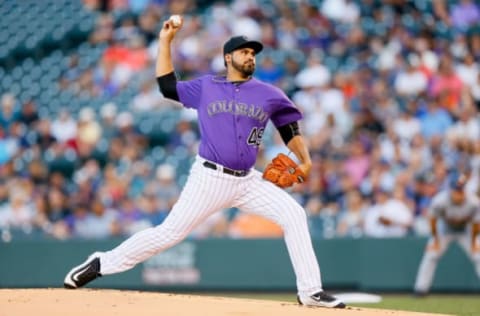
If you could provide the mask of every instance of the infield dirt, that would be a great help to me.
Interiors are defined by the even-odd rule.
[[[351,307],[341,310],[337,309],[315,308],[304,307],[288,302],[216,297],[132,291],[126,291],[95,289],[68,290],[60,289],[0,289],[0,316],[28,316],[35,315],[62,316],[66,315],[71,316],[142,316],[146,315],[167,316],[271,316],[311,316],[365,316],[369,315],[376,316],[439,316],[439,314],[418,313],[403,311],[371,309]]]

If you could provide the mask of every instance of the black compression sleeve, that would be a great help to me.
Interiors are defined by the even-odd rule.
[[[179,97],[178,95],[176,86],[177,82],[176,76],[174,72],[170,73],[159,77],[157,77],[157,82],[160,90],[166,99],[167,98],[172,99],[178,101],[179,101]]]
[[[281,126],[277,128],[285,144],[289,144],[287,143],[295,136],[300,134],[298,123],[297,121]]]

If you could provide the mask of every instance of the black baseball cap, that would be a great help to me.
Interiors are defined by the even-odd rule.
[[[252,40],[250,40],[245,36],[233,36],[235,37],[231,37],[227,42],[226,41],[223,47],[223,55],[228,54],[238,49],[248,47],[248,48],[252,48],[255,52],[257,54],[262,51],[263,47],[263,46],[260,42]]]

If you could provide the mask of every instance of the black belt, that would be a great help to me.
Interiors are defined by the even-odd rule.
[[[246,176],[249,172],[249,170],[234,170],[229,168],[223,167],[221,167],[223,171],[223,173],[231,175],[238,177],[242,177]],[[218,168],[216,164],[209,161],[204,161],[203,164],[204,167],[209,168],[215,170],[219,169]]]

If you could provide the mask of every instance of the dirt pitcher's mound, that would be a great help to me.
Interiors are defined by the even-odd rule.
[[[294,303],[258,300],[198,296],[129,291],[105,290],[83,290],[45,289],[0,289],[0,316],[30,316],[34,315],[65,316],[92,316],[96,315],[109,316],[141,316],[145,315],[166,316],[265,316],[270,315],[281,316],[285,315],[306,316],[312,315],[333,316],[363,316],[367,315],[378,316],[395,316],[402,315],[411,316],[432,315],[434,314],[416,313],[401,311],[349,308],[342,310],[334,309],[302,307]]]

